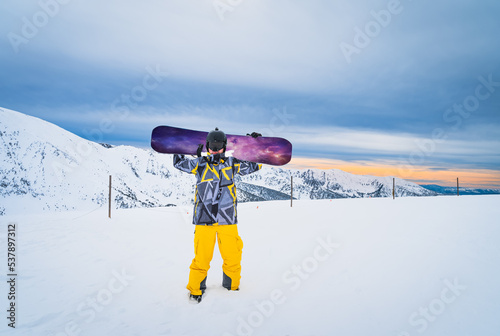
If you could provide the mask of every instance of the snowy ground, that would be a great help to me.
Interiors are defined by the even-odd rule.
[[[74,212],[50,213],[0,218],[1,304],[0,334],[53,336],[72,335],[90,336],[107,335],[367,335],[375,336],[441,335],[500,335],[500,287],[500,196],[444,197],[381,199],[345,199],[329,201],[296,201],[291,209],[288,202],[245,203],[239,206],[239,230],[244,242],[241,292],[228,292],[221,288],[221,260],[217,250],[209,274],[207,295],[200,305],[188,303],[186,285],[189,265],[193,256],[193,229],[190,208],[115,210],[112,219],[107,219],[107,210],[103,208],[89,214]],[[16,330],[8,327],[7,244],[7,223],[16,223],[17,245]]]

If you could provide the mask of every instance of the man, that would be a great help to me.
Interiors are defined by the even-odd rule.
[[[207,135],[206,146],[209,154],[205,157],[201,157],[202,144],[198,149],[198,158],[188,159],[181,155],[174,155],[174,166],[181,171],[195,174],[197,181],[194,202],[194,209],[193,222],[196,226],[194,240],[195,256],[190,267],[189,281],[187,288],[190,292],[190,299],[200,303],[206,288],[207,273],[211,263],[216,238],[223,261],[223,287],[229,290],[239,290],[241,267],[241,259],[243,244],[237,229],[237,200],[236,189],[233,179],[236,174],[245,175],[259,170],[262,166],[256,163],[225,156],[227,141],[225,133],[216,128]],[[252,133],[253,138],[261,134]]]

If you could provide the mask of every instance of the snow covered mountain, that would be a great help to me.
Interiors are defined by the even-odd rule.
[[[109,175],[112,175],[113,197],[118,208],[161,206],[188,203],[192,197],[194,181],[172,167],[172,158],[152,151],[126,146],[110,147],[88,141],[43,120],[5,109],[0,109],[0,151],[2,158],[0,169],[0,212],[51,210],[93,209],[107,203],[109,190]]]
[[[500,189],[491,189],[469,188],[464,188],[460,187],[459,190],[460,195],[481,195],[500,194]],[[441,186],[433,184],[428,185],[422,185],[422,187],[435,192],[441,195],[456,195],[457,191],[456,187],[451,187]]]
[[[297,199],[320,199],[343,198],[376,197],[392,197],[393,177],[378,177],[362,175],[355,175],[337,169],[325,170],[314,169],[300,170],[293,170],[273,167],[265,170],[258,174],[247,175],[241,178],[242,182],[238,187],[242,190],[249,191],[257,195],[264,191],[270,190],[281,193],[277,197],[284,195],[289,198],[290,193],[291,177],[293,177],[293,196]],[[397,197],[410,196],[432,196],[436,194],[432,191],[427,190],[414,183],[397,178],[395,181],[396,185],[395,192]]]
[[[143,149],[127,146],[110,146],[88,141],[46,121],[7,109],[0,108],[0,153],[2,159],[0,165],[0,214],[54,210],[96,209],[106,204],[108,199],[109,178],[112,174],[112,197],[117,208],[149,207],[187,205],[192,203],[195,178],[173,168],[171,155],[157,153],[150,149]],[[238,179],[238,198],[240,202],[290,199],[290,177],[293,177],[294,199],[313,199],[359,197],[387,197],[392,195],[392,177],[385,178],[353,175],[339,170],[295,170],[266,167],[260,172]],[[437,194],[413,183],[397,179],[396,196],[426,196]]]

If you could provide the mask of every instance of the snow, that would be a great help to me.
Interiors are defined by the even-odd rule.
[[[84,210],[94,209],[106,203],[108,199],[109,175],[113,176],[113,195],[116,206],[127,208],[131,207],[164,206],[172,204],[187,204],[191,202],[194,182],[190,177],[173,168],[171,156],[129,146],[120,146],[108,148],[84,139],[43,120],[10,110],[0,108],[0,151],[5,154],[0,162],[0,213],[43,212],[49,210]],[[172,196],[172,190],[179,190],[176,194]]]
[[[0,334],[57,336],[66,335],[284,335],[379,335],[383,336],[434,335],[498,335],[500,331],[499,311],[500,255],[500,196],[460,196],[317,200],[286,201],[239,204],[239,232],[244,242],[241,291],[229,292],[221,287],[222,276],[220,255],[216,250],[208,277],[206,298],[199,304],[189,304],[185,287],[193,254],[193,229],[190,206],[114,210],[110,220],[105,207],[90,212],[68,211],[2,216],[0,260],[7,260],[5,241],[8,223],[16,223],[18,253],[17,323],[15,331],[7,326],[5,276],[0,287],[3,316]]]

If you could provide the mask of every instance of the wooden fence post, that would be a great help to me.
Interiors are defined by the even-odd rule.
[[[291,201],[290,206],[293,207],[293,176],[291,176]]]
[[[111,214],[112,194],[111,195],[112,187],[112,177],[113,176],[109,175],[109,204],[108,213],[108,217],[111,218]]]
[[[395,178],[393,178],[393,190],[392,195],[393,193],[393,199],[395,199]]]
[[[459,179],[457,176],[457,196],[459,196]]]

